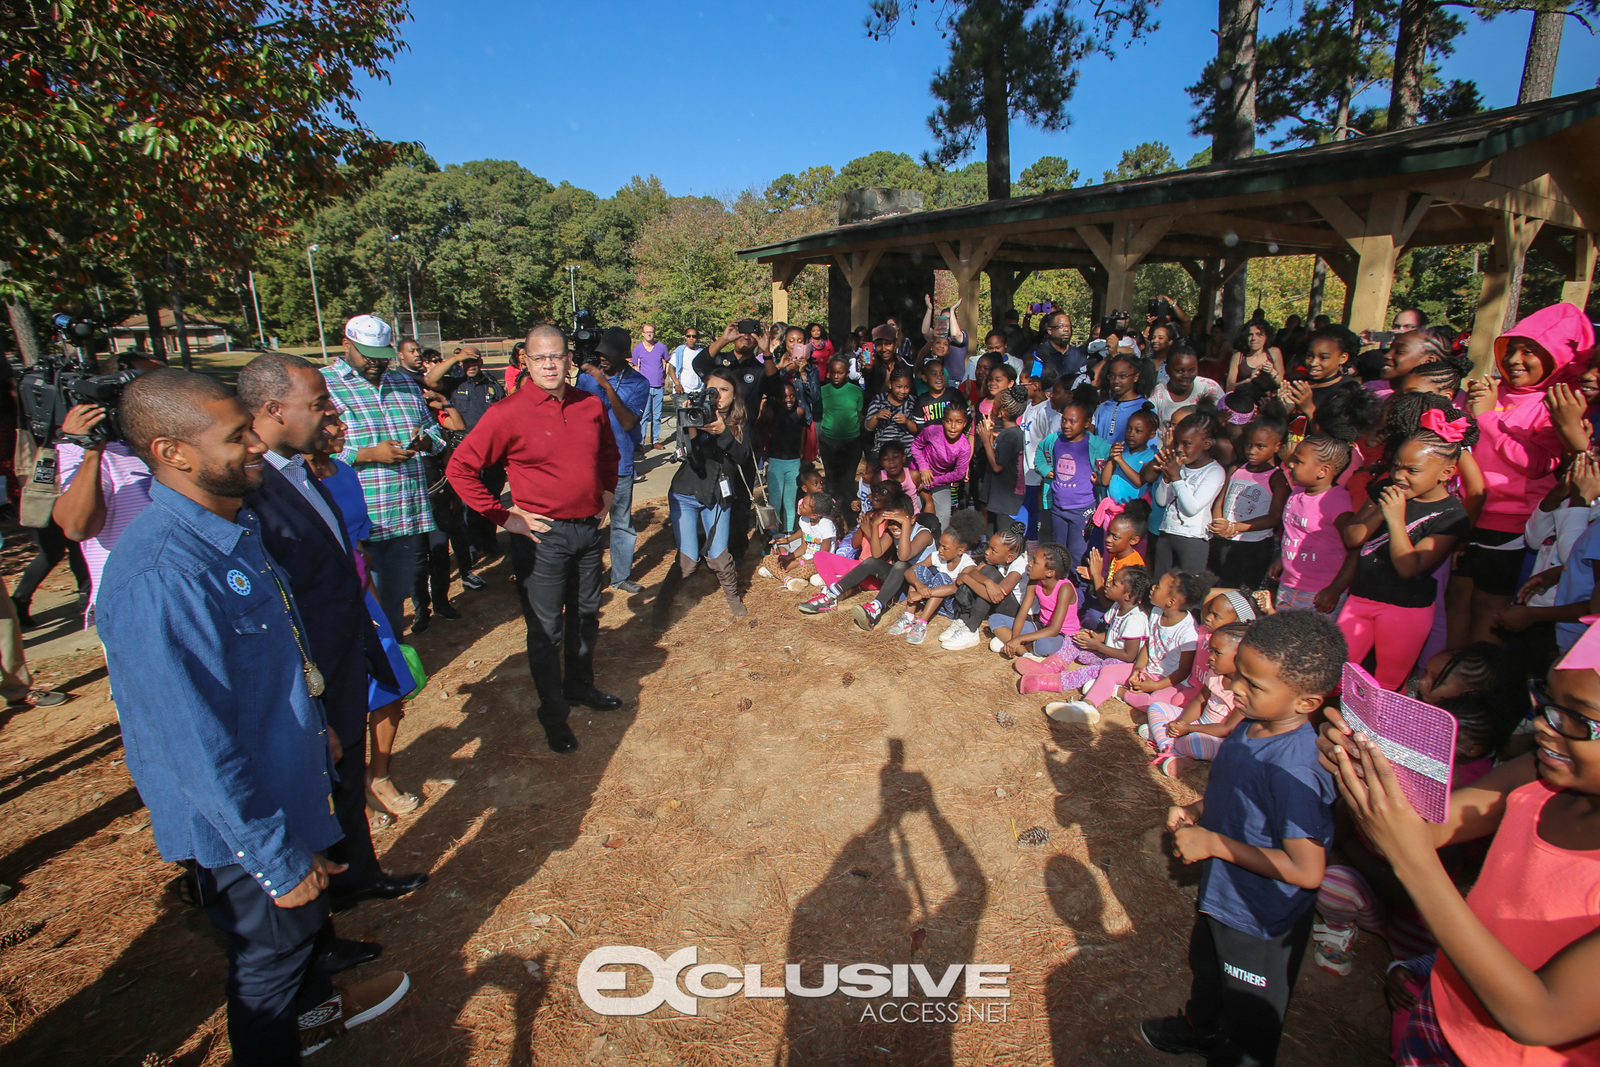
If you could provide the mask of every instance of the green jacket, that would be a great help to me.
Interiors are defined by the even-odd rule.
[[[1040,507],[1042,512],[1051,507],[1051,491],[1053,487],[1053,447],[1060,435],[1059,431],[1050,434],[1042,441],[1035,454],[1034,468],[1042,475]],[[1110,457],[1112,443],[1090,431],[1088,435],[1090,460],[1094,468],[1093,474],[1096,500],[1105,495],[1105,489],[1099,483],[1099,472],[1101,464]]]

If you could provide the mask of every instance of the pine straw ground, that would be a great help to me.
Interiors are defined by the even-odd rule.
[[[748,620],[732,621],[704,570],[686,585],[676,624],[661,640],[648,627],[648,595],[607,598],[602,621],[600,684],[630,701],[621,713],[574,715],[583,748],[569,757],[550,754],[534,721],[517,604],[503,561],[488,570],[489,589],[457,598],[467,617],[414,639],[434,677],[405,720],[395,780],[426,797],[424,808],[378,838],[391,871],[430,870],[431,885],[401,902],[365,905],[337,919],[342,936],[382,940],[388,963],[409,970],[415,987],[402,1008],[314,1057],[322,1065],[589,1064],[1136,1064],[1173,1062],[1139,1043],[1136,1021],[1180,1007],[1185,991],[1195,872],[1174,868],[1159,828],[1168,804],[1194,799],[1205,771],[1177,783],[1155,775],[1124,713],[1094,728],[1054,726],[1039,713],[1040,699],[1017,696],[1010,666],[983,650],[955,654],[856,631],[846,612],[807,620],[773,581],[756,578]],[[0,911],[0,932],[43,921],[42,931],[0,953],[0,1058],[9,1064],[136,1063],[153,1052],[183,1065],[226,1063],[222,946],[204,918],[177,901],[125,769],[99,655],[43,665],[78,695],[63,708],[12,715],[0,723],[0,880],[22,888]],[[823,963],[923,963],[936,978],[950,962],[1009,963],[1009,1006],[986,1022],[863,1023],[864,999],[701,999],[697,1018],[664,1006],[641,1018],[598,1016],[581,1003],[573,982],[584,955],[602,945],[643,945],[663,954],[696,945],[700,962],[762,963],[769,986],[793,960],[813,985]],[[1388,1018],[1378,990],[1386,950],[1363,937],[1355,976],[1339,980],[1306,963],[1284,1046],[1283,1064],[1383,1064]],[[670,545],[656,507],[637,570],[652,592]],[[1043,847],[1019,847],[1016,833],[1037,825],[1050,833]],[[649,987],[633,968],[627,995]]]

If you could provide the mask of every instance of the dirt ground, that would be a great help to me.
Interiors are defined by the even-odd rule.
[[[489,588],[457,596],[464,615],[413,639],[433,677],[406,717],[393,775],[426,803],[377,839],[389,870],[431,872],[427,889],[395,903],[368,903],[336,919],[342,936],[382,941],[384,964],[408,970],[414,990],[400,1008],[313,1057],[328,1067],[361,1064],[1152,1064],[1173,1062],[1138,1041],[1137,1020],[1180,1008],[1189,982],[1186,954],[1197,872],[1174,867],[1159,828],[1168,804],[1192,800],[1205,785],[1203,768],[1176,782],[1156,775],[1124,712],[1093,728],[1052,725],[1035,697],[1018,697],[1009,665],[983,650],[954,653],[855,630],[847,612],[807,619],[793,610],[800,597],[756,577],[747,620],[732,621],[706,571],[687,584],[675,626],[659,640],[648,626],[648,601],[670,546],[663,505],[639,505],[641,595],[606,597],[598,662],[600,686],[628,699],[622,712],[573,715],[582,747],[570,757],[550,753],[535,720],[520,617],[504,560],[484,571]],[[0,880],[19,890],[0,910],[0,932],[42,928],[0,955],[0,1058],[9,1064],[136,1064],[152,1053],[186,1066],[226,1064],[222,945],[206,919],[179,903],[124,765],[102,657],[96,650],[36,664],[43,679],[76,696],[60,709],[0,712]],[[646,947],[664,956],[693,945],[700,963],[763,964],[766,985],[782,984],[783,963],[799,963],[810,986],[827,963],[921,964],[937,979],[949,963],[1009,964],[1009,997],[957,1022],[863,1022],[866,1005],[926,1000],[913,979],[908,996],[699,999],[696,1017],[662,1006],[642,1017],[602,1016],[582,1004],[574,980],[589,951],[614,944]],[[1388,1017],[1378,990],[1387,950],[1363,936],[1355,974],[1340,980],[1306,962],[1280,1061],[1287,1065],[1384,1064]],[[1016,834],[1037,825],[1050,835],[1044,846],[1019,847]],[[623,996],[648,990],[646,972],[634,966]]]

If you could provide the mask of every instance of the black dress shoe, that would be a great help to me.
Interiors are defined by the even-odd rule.
[[[602,692],[592,686],[582,691],[563,691],[563,697],[568,703],[585,706],[600,711],[611,711],[619,709],[624,705],[624,701],[619,697]]]
[[[419,634],[424,632],[428,629],[431,617],[431,612],[425,608],[424,610],[417,612],[413,619],[410,632],[414,634]]]
[[[320,961],[328,974],[336,974],[373,961],[381,957],[383,950],[381,943],[367,942],[339,938],[335,939],[331,947],[321,955]]]
[[[364,888],[339,892],[329,891],[331,910],[336,913],[350,909],[366,900],[383,899],[396,899],[417,890],[427,883],[429,877],[424,872],[383,878]]]
[[[550,749],[559,754],[567,754],[577,750],[579,744],[572,730],[564,723],[544,727]]]
[[[456,609],[447,601],[442,601],[434,605],[433,609],[435,614],[442,619],[451,620],[459,620],[461,616],[460,612]]]

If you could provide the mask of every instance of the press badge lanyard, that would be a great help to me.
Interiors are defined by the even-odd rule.
[[[325,691],[325,681],[319,669],[309,657],[286,592],[275,572],[269,564],[267,570],[279,592],[289,618],[292,633],[303,662],[303,670],[309,694],[313,697],[320,697]]]

